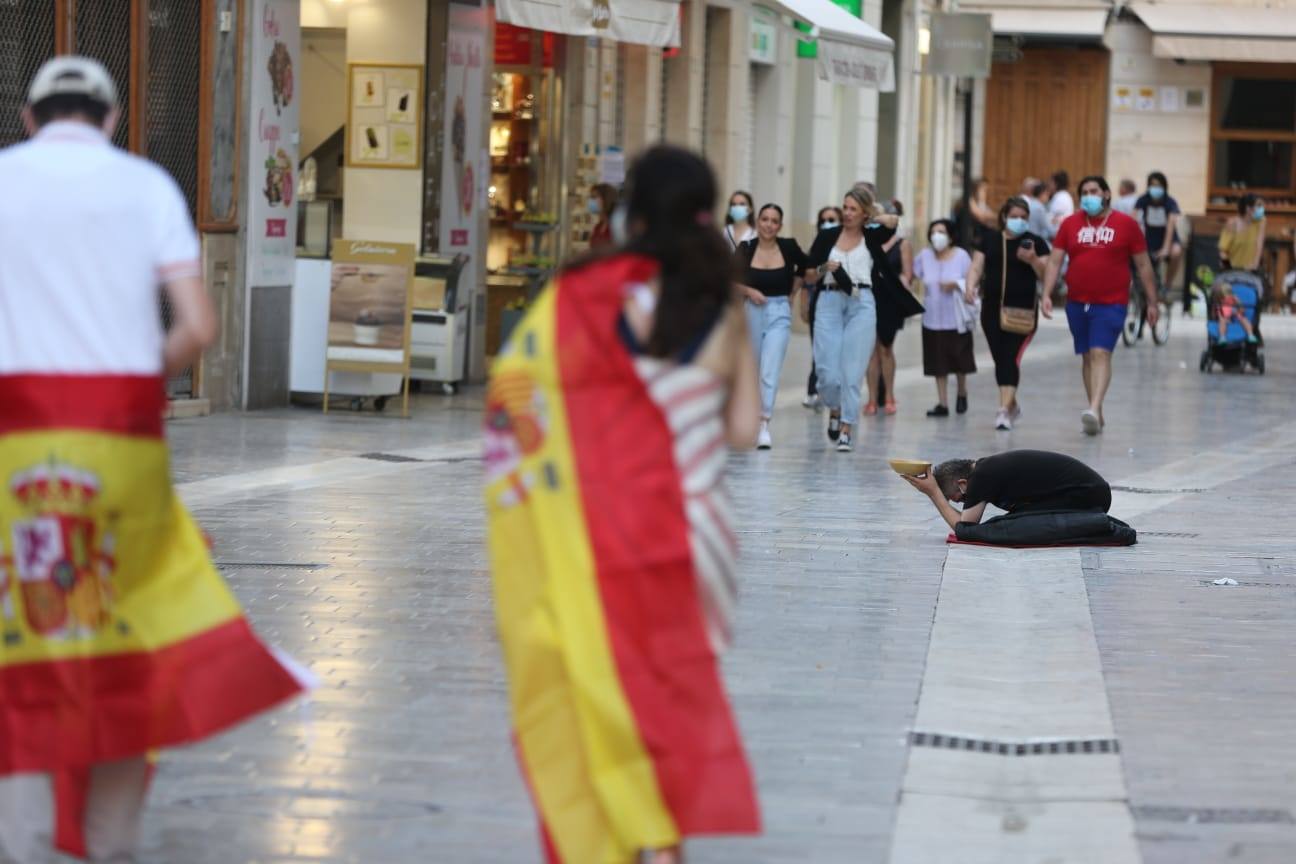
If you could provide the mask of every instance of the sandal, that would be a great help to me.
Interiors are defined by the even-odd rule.
[[[877,414],[878,407],[876,403],[870,400],[863,408],[862,413],[867,416],[873,416]]]
[[[896,415],[898,408],[897,403],[892,399],[887,399],[885,405],[885,413],[888,415]]]

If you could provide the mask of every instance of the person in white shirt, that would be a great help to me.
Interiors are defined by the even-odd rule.
[[[1044,190],[1044,184],[1035,177],[1027,177],[1022,181],[1021,192],[1021,198],[1026,201],[1030,209],[1028,220],[1030,232],[1041,237],[1048,237],[1050,223],[1047,206],[1040,200]]]
[[[731,250],[735,252],[741,244],[755,239],[757,235],[754,224],[756,214],[752,197],[747,191],[738,190],[731,195],[725,217],[724,236]]]
[[[1048,208],[1050,224],[1049,233],[1047,239],[1051,240],[1055,238],[1058,230],[1064,220],[1075,212],[1075,202],[1068,190],[1069,184],[1069,174],[1064,170],[1059,170],[1052,175],[1048,184],[1048,189],[1050,197]]]
[[[163,426],[164,376],[193,364],[216,336],[216,315],[201,278],[200,245],[184,197],[165,169],[114,147],[109,139],[119,117],[115,84],[100,62],[65,55],[46,62],[33,78],[22,115],[30,140],[0,151],[0,537],[6,553],[22,550],[11,568],[0,568],[0,615],[4,620],[0,681],[5,718],[0,739],[0,862],[49,861],[54,850],[95,861],[128,861],[133,853],[150,774],[147,753],[208,736],[301,691],[292,671],[254,636],[210,560],[201,533],[173,492]],[[159,306],[159,288],[171,305],[171,323],[164,333]]]
[[[1118,187],[1119,197],[1113,202],[1112,209],[1130,216],[1134,216],[1134,211],[1139,197],[1136,185],[1132,179],[1126,178],[1121,180]]]

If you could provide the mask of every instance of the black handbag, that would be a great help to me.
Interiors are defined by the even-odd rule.
[[[840,267],[831,273],[833,280],[837,289],[848,295],[852,293],[855,286],[844,267]]]

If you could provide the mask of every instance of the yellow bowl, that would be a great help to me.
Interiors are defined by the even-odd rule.
[[[889,466],[897,473],[901,475],[916,477],[927,473],[931,470],[932,464],[930,461],[907,459],[889,459]]]

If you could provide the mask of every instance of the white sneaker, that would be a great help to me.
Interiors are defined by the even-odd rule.
[[[818,412],[823,408],[818,394],[804,396],[801,403],[806,408]]]
[[[759,430],[756,445],[758,450],[769,450],[772,446],[772,438],[769,429],[769,420],[762,420]]]
[[[1102,430],[1102,425],[1096,413],[1090,409],[1083,412],[1081,416],[1082,427],[1085,434],[1091,436],[1097,436]]]
[[[1009,417],[1012,422],[1018,421],[1022,415],[1022,411],[1019,403],[1015,403],[1009,413]]]
[[[995,428],[1001,431],[1010,431],[1012,428],[1012,421],[1008,411],[1006,409],[1000,408],[996,415]]]
[[[842,431],[837,440],[836,448],[838,452],[852,452],[851,432]]]

